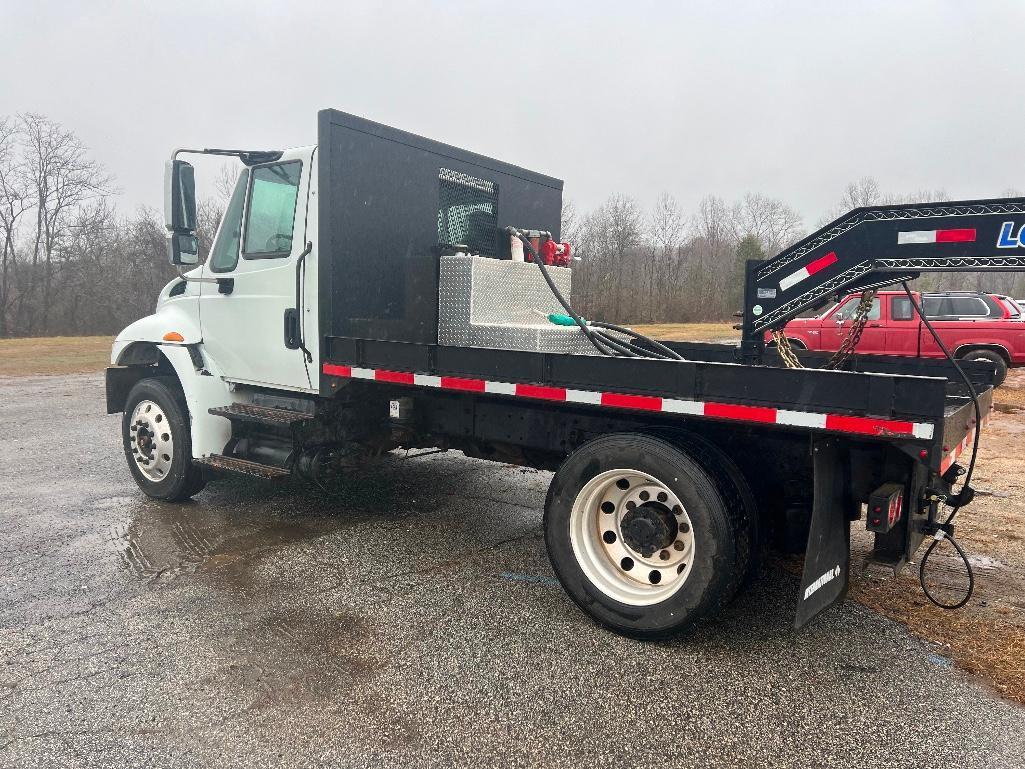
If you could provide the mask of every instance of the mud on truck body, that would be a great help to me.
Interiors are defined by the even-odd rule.
[[[283,151],[193,150],[237,157],[245,164],[207,261],[197,267],[193,170],[177,151],[164,174],[170,261],[194,268],[164,287],[156,311],[118,335],[107,374],[107,411],[121,414],[125,457],[143,492],[168,502],[189,498],[222,472],[270,479],[303,476],[325,483],[397,448],[449,448],[476,457],[554,471],[544,510],[544,535],[552,565],[567,593],[591,617],[617,632],[644,639],[668,636],[719,610],[751,577],[770,538],[807,551],[795,622],[799,627],[846,595],[851,522],[860,521],[876,534],[872,558],[898,569],[912,559],[926,537],[945,531],[941,505],[966,503],[971,491],[954,492],[962,461],[991,406],[993,369],[979,364],[845,354],[840,361],[827,355],[765,347],[763,333],[853,290],[869,291],[935,269],[1015,269],[1022,259],[1025,200],[1000,200],[856,209],[770,260],[748,264],[741,346],[653,342],[622,328],[584,321],[571,309],[571,247],[559,242],[562,181],[333,110],[319,112],[317,146]]]

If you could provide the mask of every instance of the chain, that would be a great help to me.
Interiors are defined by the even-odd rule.
[[[859,304],[852,318],[852,325],[847,335],[836,352],[825,366],[826,369],[836,369],[842,366],[854,351],[859,342],[868,319],[868,315],[871,311],[876,294],[875,290],[863,291]]]
[[[776,345],[777,351],[787,368],[803,368],[803,365],[798,358],[791,345],[789,340],[782,329],[774,329],[771,333]]]
[[[841,367],[855,350],[859,342],[865,327],[876,296],[876,290],[870,290],[863,293],[853,316],[850,330],[838,349],[824,367],[828,369],[835,369]],[[786,368],[804,368],[793,348],[783,329],[773,329],[771,334],[779,354]]]

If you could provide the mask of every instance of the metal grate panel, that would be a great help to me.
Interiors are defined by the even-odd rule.
[[[498,238],[497,215],[498,185],[494,182],[445,168],[439,168],[438,244],[443,247],[462,246],[470,253],[493,257],[498,257]]]

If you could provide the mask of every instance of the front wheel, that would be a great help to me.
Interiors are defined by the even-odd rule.
[[[582,446],[568,458],[553,479],[546,502],[544,528],[549,555],[557,575],[570,597],[588,614],[617,633],[645,640],[674,636],[731,599],[751,553],[740,545],[742,523],[712,476],[697,461],[665,439],[643,434],[621,434],[602,437]]]
[[[205,484],[200,470],[191,461],[191,438],[187,407],[174,379],[167,376],[141,379],[129,393],[122,421],[123,447],[130,470],[138,486],[148,496],[166,501],[181,501],[189,498],[202,489]]]

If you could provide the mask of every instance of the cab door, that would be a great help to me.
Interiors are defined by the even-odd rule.
[[[886,324],[886,334],[887,346],[890,354],[914,357],[919,354],[919,341],[921,324],[909,298],[905,295],[892,295],[888,297],[889,306],[888,317]],[[916,300],[922,302],[920,294]]]
[[[824,351],[837,351],[851,331],[853,321],[861,296],[856,294],[848,297],[829,315],[823,321],[821,332]],[[881,317],[881,299],[877,296],[873,300],[860,340],[854,352],[858,354],[886,354],[885,331]]]
[[[313,389],[304,352],[286,347],[286,313],[296,308],[296,264],[307,243],[307,212],[313,151],[291,151],[275,162],[252,166],[242,173],[204,269],[204,277],[219,278],[219,284],[202,283],[200,314],[204,348],[217,364],[222,376],[229,381],[305,391]],[[310,323],[305,323],[306,334],[311,334]],[[300,316],[305,315],[303,306],[298,308]]]

